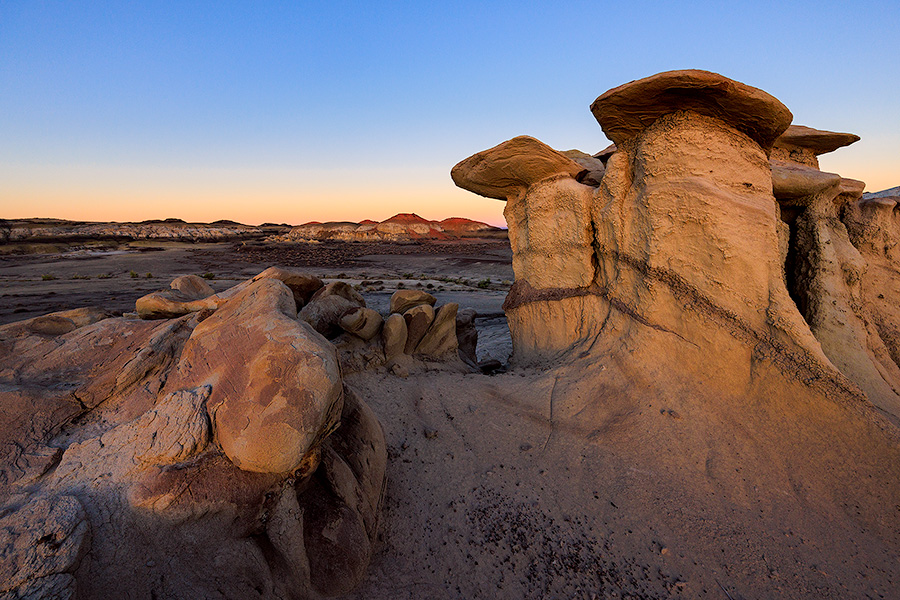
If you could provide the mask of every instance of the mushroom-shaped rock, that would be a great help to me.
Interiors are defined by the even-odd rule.
[[[295,319],[296,309],[291,291],[278,280],[265,278],[254,282],[195,328],[182,353],[177,376],[169,384],[173,390],[212,385],[212,390],[207,404],[213,422],[215,437],[230,460],[242,470],[283,474],[297,469],[315,453],[320,442],[333,428],[341,410],[342,384],[335,348],[305,324]]]
[[[378,312],[370,308],[358,307],[345,314],[340,319],[339,323],[342,329],[366,341],[372,339],[380,330],[384,320]]]
[[[842,179],[839,175],[820,171],[816,168],[809,167],[801,164],[772,159],[770,162],[772,171],[773,194],[777,200],[792,200],[812,196],[840,184]]]
[[[176,290],[193,299],[201,299],[213,295],[215,292],[204,279],[196,275],[186,275],[175,278],[170,284],[170,288]]]
[[[459,163],[451,173],[456,185],[481,195],[508,200],[504,211],[513,253],[513,269],[517,279],[526,279],[536,288],[561,287],[579,287],[589,285],[593,277],[592,268],[591,223],[590,206],[595,189],[576,180],[585,170],[578,163],[533,138],[522,136],[475,155]]]
[[[390,312],[402,314],[414,307],[423,304],[427,304],[434,306],[436,302],[436,298],[432,295],[426,292],[419,290],[398,290],[391,295],[390,302]]]
[[[791,125],[774,143],[772,157],[777,159],[805,164],[812,167],[818,168],[817,155],[828,153],[856,142],[861,138],[855,134],[824,131],[798,125]]]
[[[404,354],[412,354],[415,350],[427,331],[433,320],[434,320],[435,312],[432,306],[427,304],[421,304],[407,311],[403,316],[406,322],[407,328],[407,338],[404,350]]]
[[[478,153],[457,164],[451,171],[451,177],[457,186],[482,196],[503,200],[514,199],[526,191],[534,183],[554,177],[562,177],[577,178],[585,169],[581,165],[538,140],[528,136],[519,136],[492,148]]]
[[[683,110],[691,111],[715,118],[731,125],[754,140],[765,150],[770,149],[774,142],[791,123],[792,114],[782,103],[768,93],[712,72],[700,70],[678,70],[661,73],[616,87],[599,96],[591,106],[591,110],[606,135],[618,146],[646,129],[661,116]]]

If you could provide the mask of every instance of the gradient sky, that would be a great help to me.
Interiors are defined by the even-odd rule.
[[[0,218],[46,217],[121,221],[174,217],[199,221],[231,219],[247,223],[382,219],[403,211],[434,219],[458,215],[503,225],[503,203],[454,188],[448,171],[458,161],[519,134],[529,134],[558,149],[576,148],[593,153],[609,144],[587,107],[599,94],[622,83],[672,69],[699,68],[718,72],[773,94],[792,110],[797,124],[861,135],[861,142],[821,158],[822,169],[865,181],[870,192],[900,184],[900,1],[873,2],[525,2],[135,2],[0,0]]]

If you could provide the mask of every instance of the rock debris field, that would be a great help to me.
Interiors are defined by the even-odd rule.
[[[460,219],[440,225],[478,229],[480,238],[427,238],[438,226],[409,215],[379,223],[277,226],[264,238],[234,223],[218,227],[241,239],[117,243],[100,251],[66,247],[0,257],[0,598],[274,598],[295,599],[619,598],[623,599],[898,598],[900,578],[900,197],[864,193],[865,183],[819,170],[818,156],[859,141],[858,136],[795,125],[789,108],[763,91],[706,70],[664,72],[616,87],[597,97],[590,109],[613,144],[600,152],[558,151],[529,136],[516,137],[459,162],[450,177],[465,190],[505,203],[508,238]],[[421,239],[397,242],[400,221]]]

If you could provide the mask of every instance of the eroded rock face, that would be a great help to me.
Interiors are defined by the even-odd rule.
[[[857,301],[861,303],[869,339],[875,339],[875,332],[894,365],[900,365],[900,293],[900,210],[898,206],[900,197],[861,199],[856,196],[841,206],[842,221],[846,226],[850,241],[865,261],[867,267],[859,276]],[[872,346],[876,367],[886,364],[884,353],[878,348],[877,341]],[[890,381],[894,392],[900,392],[900,382],[895,378],[884,377],[886,381]],[[888,366],[886,371],[895,377],[896,372]]]
[[[891,414],[900,415],[900,369],[892,358],[876,324],[875,312],[863,301],[862,282],[868,270],[868,262],[852,243],[846,226],[840,219],[840,213],[852,214],[864,190],[865,183],[819,171],[817,156],[858,141],[858,136],[793,126],[776,141],[772,159],[773,192],[780,205],[782,219],[790,225],[792,243],[786,252],[786,274],[788,285],[801,313],[830,361],[867,395],[870,401]]]
[[[517,364],[539,363],[608,349],[613,344],[650,353],[648,339],[662,332],[713,355],[687,368],[702,378],[719,369],[719,387],[740,390],[757,358],[746,359],[747,345],[777,360],[786,376],[818,381],[840,394],[863,395],[893,416],[900,417],[896,393],[899,373],[888,344],[881,342],[873,311],[864,310],[860,285],[867,267],[839,218],[843,206],[861,245],[881,234],[860,225],[862,184],[817,170],[816,156],[855,141],[857,136],[794,127],[786,131],[791,113],[769,94],[703,70],[664,73],[615,88],[597,98],[591,110],[615,145],[603,154],[607,167],[597,190],[581,185],[563,169],[553,177],[536,177],[510,186],[502,175],[493,187],[489,176],[503,172],[481,166],[482,181],[459,175],[487,162],[503,145],[477,155],[454,167],[454,182],[473,191],[496,198],[505,189],[516,280],[505,304]],[[501,156],[506,163],[524,159],[506,149]],[[886,206],[880,208],[881,221],[888,221]],[[869,247],[892,246],[879,240]]]
[[[317,597],[346,593],[360,581],[371,556],[383,492],[386,452],[380,425],[364,403],[343,386],[336,348],[297,317],[297,294],[277,276],[253,279],[222,295],[217,309],[164,320],[109,318],[97,311],[71,311],[61,329],[15,323],[0,330],[0,478],[0,545],[5,547],[0,564],[3,597],[111,598],[120,596],[123,586],[149,597]],[[181,294],[199,296],[209,292],[193,281],[180,281]]]

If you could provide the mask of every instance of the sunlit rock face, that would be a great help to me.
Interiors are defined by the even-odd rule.
[[[272,269],[219,295],[206,308],[174,318],[113,318],[102,310],[68,311],[0,327],[0,499],[0,546],[5,547],[0,595],[12,597],[119,598],[124,585],[150,597],[269,598],[334,596],[348,592],[361,581],[372,554],[383,494],[387,452],[380,424],[368,407],[343,383],[337,348],[297,316],[297,307],[323,286],[317,278],[281,269]],[[178,278],[171,289],[188,299],[213,298],[202,281]]]
[[[818,170],[817,156],[853,143],[860,138],[852,134],[823,131],[801,126],[792,126],[776,140],[772,155],[773,189],[790,242],[787,246],[785,259],[787,284],[802,314],[829,360],[861,389],[873,403],[892,414],[900,414],[900,371],[876,324],[877,315],[863,298],[863,281],[869,269],[869,262],[852,243],[847,227],[840,217],[842,213],[853,214],[865,187],[865,183]]]
[[[676,345],[688,342],[683,369],[717,374],[719,387],[738,389],[751,379],[757,353],[776,358],[788,376],[823,382],[847,393],[865,397],[890,414],[900,416],[900,379],[894,346],[897,332],[865,296],[867,261],[851,242],[887,257],[893,250],[894,203],[881,201],[877,208],[858,201],[865,184],[819,171],[817,156],[857,141],[858,136],[790,125],[792,113],[768,93],[707,71],[674,71],[623,84],[598,97],[590,109],[614,145],[596,155],[607,163],[597,188],[578,183],[585,178],[563,155],[530,138],[516,138],[461,162],[451,172],[457,185],[486,196],[505,199],[516,278],[505,305],[514,344],[514,364],[538,364],[618,346],[639,354],[664,356],[672,352],[649,342],[650,330],[670,335]],[[704,356],[690,359],[695,348]]]

